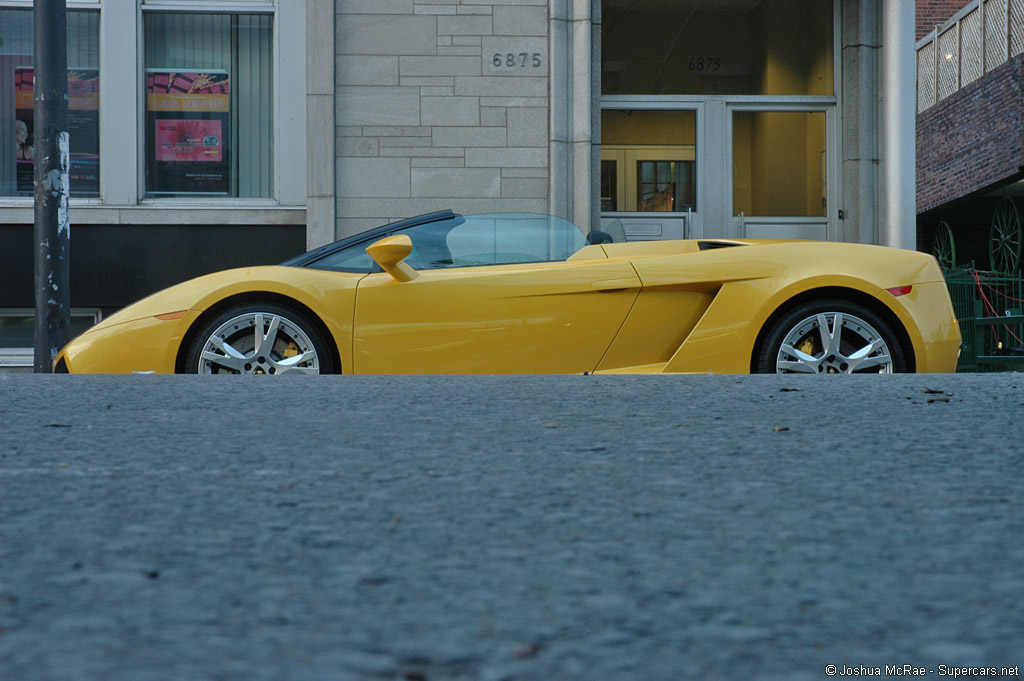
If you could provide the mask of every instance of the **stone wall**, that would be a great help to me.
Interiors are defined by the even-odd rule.
[[[462,212],[520,211],[547,212],[549,195],[549,16],[547,0],[335,0],[335,128],[337,237],[345,236],[388,221],[446,208]]]
[[[1021,92],[1024,81],[1024,55],[1018,55],[917,116],[917,214],[922,213],[1018,176],[1024,166],[1024,97]]]

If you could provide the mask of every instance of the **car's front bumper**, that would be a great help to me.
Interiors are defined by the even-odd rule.
[[[55,361],[55,372],[62,365],[67,373],[99,373],[122,374],[141,372],[174,373],[179,348],[185,333],[194,320],[199,316],[199,312],[190,310],[178,319],[165,320],[152,316],[107,326],[101,325],[87,331],[74,339],[60,352]]]

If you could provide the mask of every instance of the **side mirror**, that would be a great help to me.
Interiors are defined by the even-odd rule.
[[[367,254],[388,273],[398,281],[407,282],[416,278],[418,274],[412,267],[403,261],[410,255],[413,246],[410,237],[404,234],[400,234],[384,238],[374,243],[366,249]]]

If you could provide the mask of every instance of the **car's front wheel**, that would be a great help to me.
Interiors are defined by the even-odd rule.
[[[289,373],[310,374],[333,373],[334,369],[328,342],[315,324],[303,314],[293,309],[274,303],[247,303],[230,307],[207,322],[196,335],[187,354],[185,366],[186,373],[278,375]]]
[[[881,317],[863,305],[842,299],[827,299],[801,304],[781,317],[766,335],[758,357],[757,370],[761,373],[845,374],[852,373],[894,373],[907,371],[906,356],[898,337]]]

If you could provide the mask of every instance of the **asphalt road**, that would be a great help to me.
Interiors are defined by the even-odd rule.
[[[842,678],[895,675],[889,666],[913,665],[930,678],[969,678],[960,669],[1024,666],[1024,375],[849,377],[332,377],[250,380],[240,377],[94,377],[0,374],[0,679],[5,681],[510,680],[824,680],[833,664]]]

